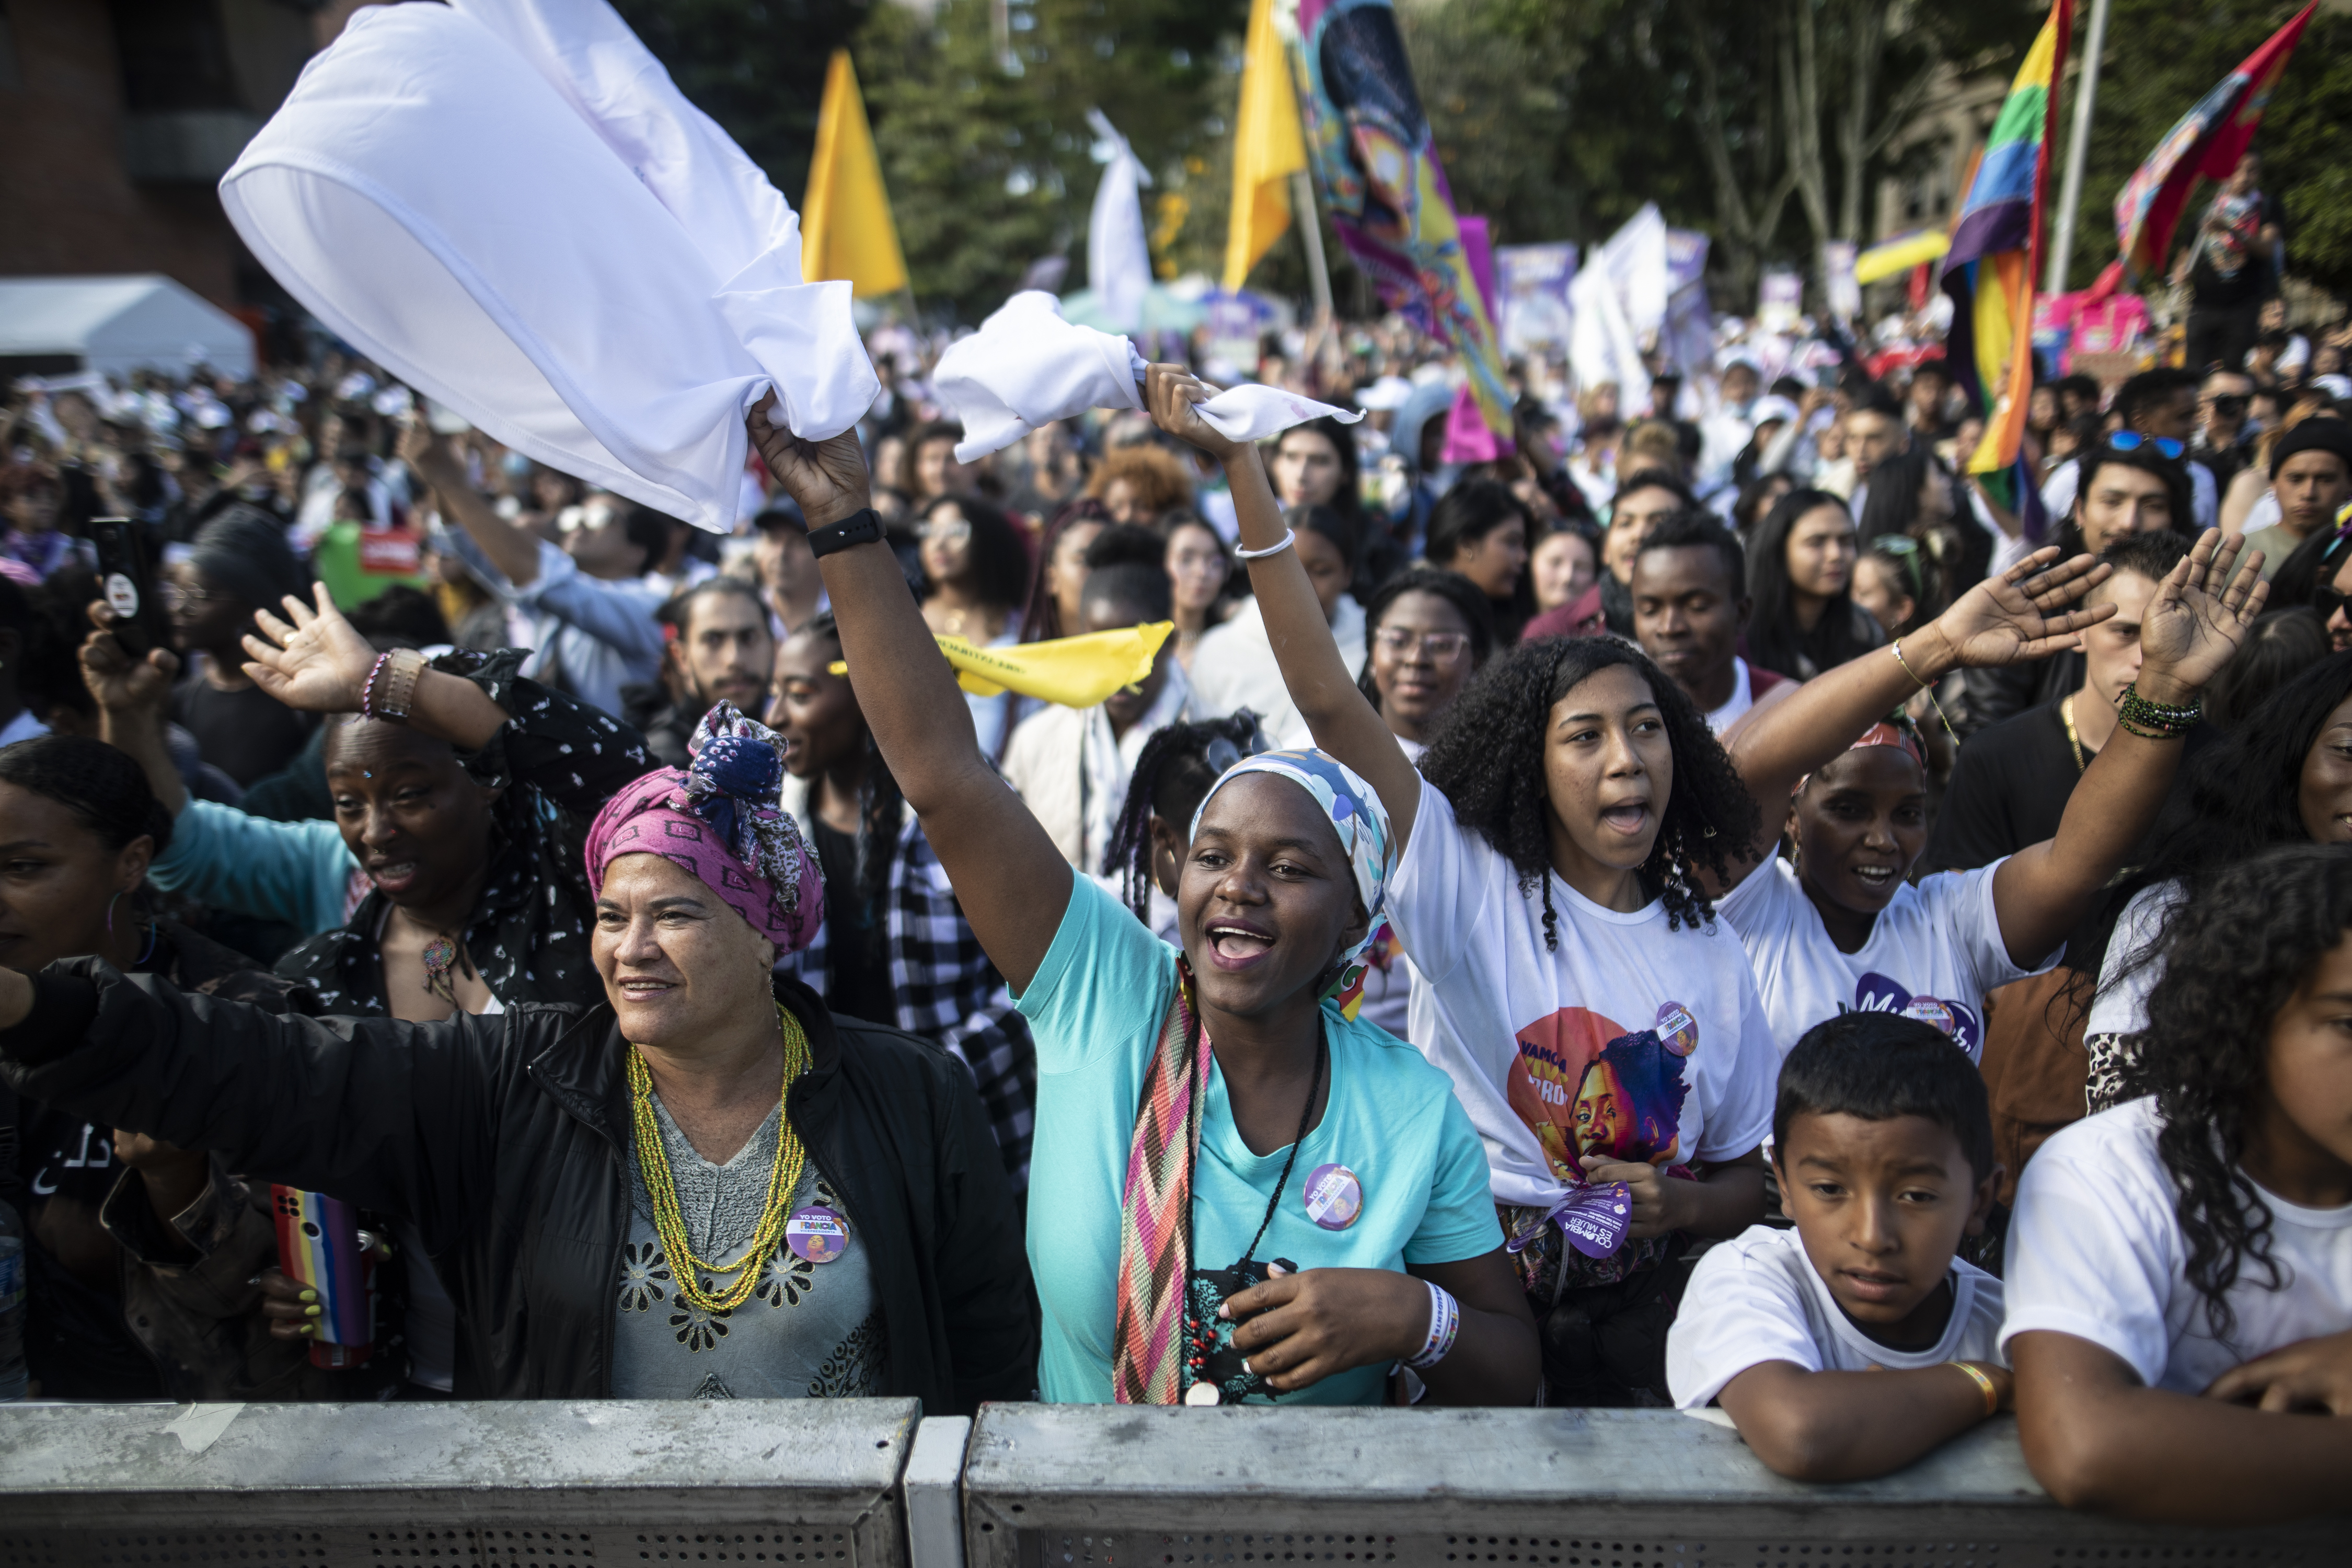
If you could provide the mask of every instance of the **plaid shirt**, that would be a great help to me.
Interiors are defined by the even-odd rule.
[[[1025,1192],[1034,1125],[1035,1060],[1033,1038],[1003,979],[966,921],[951,885],[911,809],[902,809],[903,823],[887,879],[886,928],[897,1027],[936,1042],[961,1059],[972,1073],[1014,1193]],[[824,997],[829,992],[828,931],[822,927],[811,945],[777,964]],[[788,776],[782,801],[814,845],[805,784]]]

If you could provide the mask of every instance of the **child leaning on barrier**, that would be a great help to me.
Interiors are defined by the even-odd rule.
[[[2008,1405],[2012,1380],[1996,1343],[2003,1311],[2001,1282],[1954,1257],[1962,1237],[1980,1232],[1999,1183],[1985,1087],[1968,1056],[1934,1026],[1898,1014],[1847,1012],[1807,1030],[1782,1065],[1775,1110],[1773,1161],[1791,1231],[1759,1225],[1700,1257],[1667,1342],[1668,1387],[1680,1409],[1720,1404],[1757,1457],[1778,1473],[1803,1480],[1853,1480],[1891,1473]]]
[[[2135,1059],[2125,1069],[2127,1101],[2063,1130],[2043,1145],[2023,1173],[2008,1243],[2009,1310],[2002,1342],[2015,1362],[2021,1444],[2035,1477],[2063,1504],[2142,1518],[2221,1525],[2341,1511],[2352,1497],[2352,848],[2307,844],[2268,850],[2221,872],[2173,918]]]

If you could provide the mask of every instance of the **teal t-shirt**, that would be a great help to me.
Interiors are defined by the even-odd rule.
[[[1109,1403],[1122,1195],[1142,1081],[1176,983],[1176,952],[1087,878],[1074,877],[1068,908],[1042,965],[1018,1003],[1034,1038],[1038,1070],[1027,1245],[1045,1316],[1039,1379],[1046,1402]],[[1306,1140],[1255,1259],[1287,1258],[1302,1268],[1391,1268],[1465,1260],[1492,1251],[1502,1240],[1483,1148],[1446,1078],[1409,1045],[1326,1004],[1332,1074],[1325,1114]],[[1193,1199],[1194,1267],[1221,1269],[1238,1260],[1265,1213],[1289,1149],[1254,1155],[1237,1134],[1222,1075],[1212,1068]],[[1347,1230],[1324,1230],[1307,1215],[1305,1194],[1309,1173],[1328,1163],[1347,1166],[1361,1182],[1363,1210]],[[1384,1395],[1385,1364],[1356,1369],[1282,1398],[1285,1403],[1379,1404]]]

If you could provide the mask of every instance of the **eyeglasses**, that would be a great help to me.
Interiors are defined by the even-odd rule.
[[[923,522],[919,534],[923,541],[948,543],[960,543],[969,541],[973,531],[968,519],[935,520]]]
[[[568,534],[583,528],[593,530],[604,528],[620,520],[620,513],[613,508],[601,506],[592,510],[584,504],[573,504],[560,509],[555,520],[555,526],[560,532]]]
[[[2111,451],[2130,452],[2149,446],[2167,459],[2179,460],[2186,448],[2180,441],[2166,437],[2147,437],[2137,432],[2125,430],[2112,433],[2105,437],[2105,444]]]
[[[214,603],[227,601],[234,596],[223,590],[165,581],[157,584],[158,594],[167,608],[183,606],[194,609]]]
[[[2217,395],[2210,399],[2210,405],[2213,413],[2225,419],[2238,418],[2244,416],[2250,405],[2250,398],[2243,395]]]
[[[1466,633],[1443,631],[1422,633],[1401,627],[1383,627],[1376,634],[1376,646],[1392,655],[1409,657],[1416,651],[1425,651],[1434,662],[1450,662],[1459,658],[1468,651],[1471,638]]]

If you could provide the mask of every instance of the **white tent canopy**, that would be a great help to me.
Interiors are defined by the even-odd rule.
[[[0,279],[0,358],[79,354],[86,370],[117,375],[145,367],[182,374],[197,363],[239,376],[251,375],[255,360],[253,337],[245,324],[174,280],[160,275]]]

